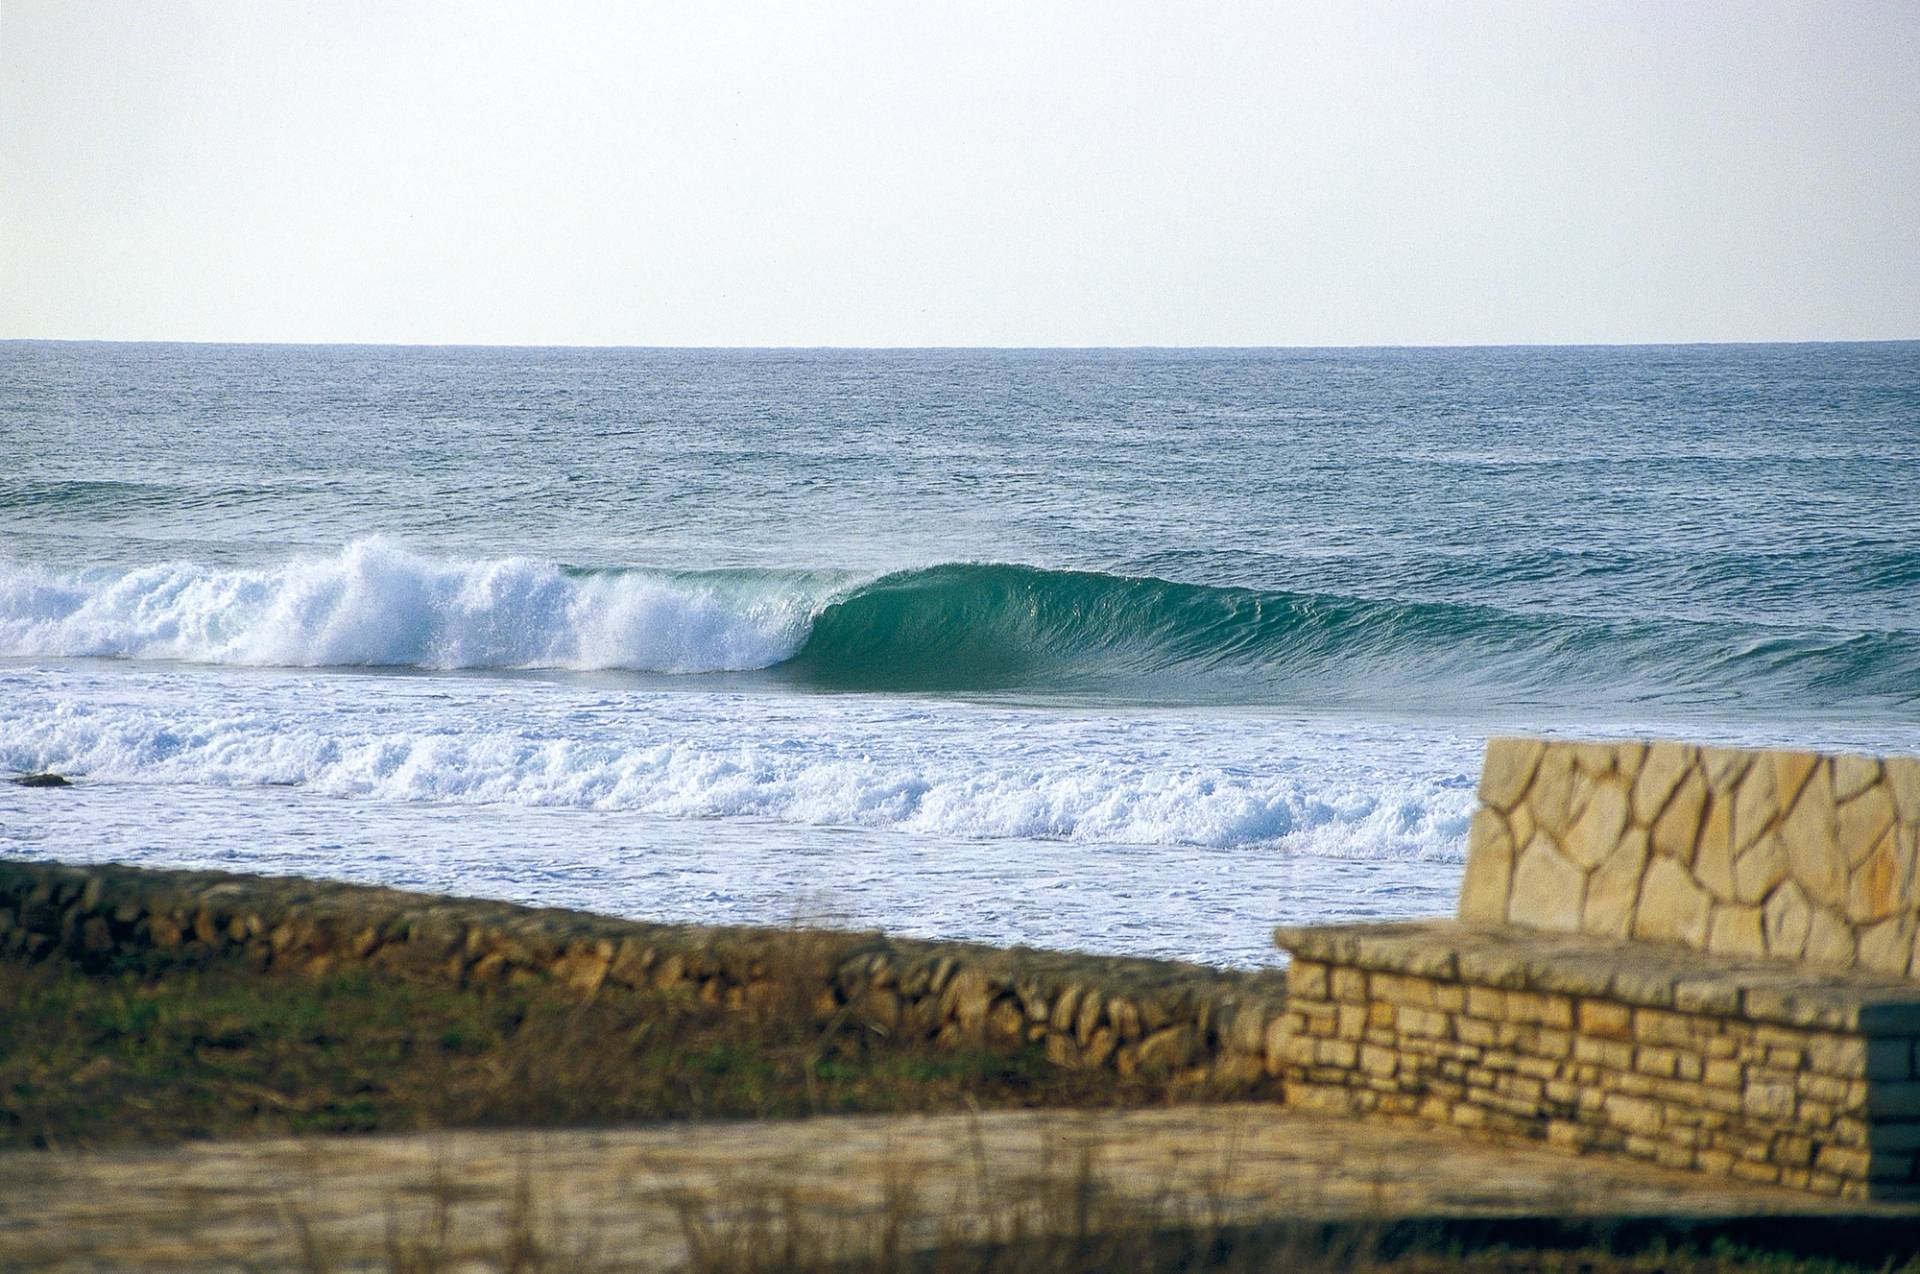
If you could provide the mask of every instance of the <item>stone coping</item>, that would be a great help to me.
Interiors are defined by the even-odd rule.
[[[1275,942],[1301,960],[1501,988],[1610,999],[1636,1006],[1719,1015],[1804,1028],[1874,1035],[1920,1034],[1920,984],[1897,976],[1853,970],[1814,969],[1785,962],[1717,956],[1674,945],[1443,920],[1277,928]]]

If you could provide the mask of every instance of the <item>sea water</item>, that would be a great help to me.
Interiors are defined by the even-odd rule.
[[[1484,738],[1512,731],[1920,751],[1920,345],[1192,351],[736,351],[0,343],[0,769],[68,774],[72,790],[0,788],[0,854],[312,874],[694,922],[840,923],[907,933],[1255,964],[1274,922],[1444,913],[1452,907]]]

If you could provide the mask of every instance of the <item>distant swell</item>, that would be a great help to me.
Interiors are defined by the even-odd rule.
[[[1146,700],[1323,706],[1582,705],[1795,713],[1845,710],[1909,713],[1920,700],[1920,634],[1646,619],[1626,620],[1455,604],[1206,586],[1150,578],[994,564],[945,564],[868,578],[818,571],[579,569],[523,558],[470,562],[424,558],[378,540],[354,542],[336,556],[247,570],[177,562],[130,570],[58,571],[0,564],[0,654],[17,657],[95,656],[245,665],[610,670],[687,674],[764,670],[778,680],[821,689],[1091,695]]]

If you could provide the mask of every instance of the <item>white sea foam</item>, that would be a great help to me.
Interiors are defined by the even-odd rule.
[[[12,709],[0,730],[0,767],[137,783],[297,786],[314,793],[388,801],[483,803],[633,812],[679,819],[753,819],[801,826],[869,828],[924,836],[1219,847],[1272,845],[1315,854],[1458,859],[1472,800],[1459,766],[1472,760],[1470,741],[1394,742],[1402,763],[1381,768],[1375,744],[1267,724],[1233,728],[1181,716],[1086,715],[817,697],[644,692],[583,695],[579,687],[498,680],[259,674],[244,685],[213,673],[157,672],[130,677],[46,669],[0,676]]]
[[[528,557],[471,562],[428,559],[373,538],[354,542],[336,555],[256,569],[227,569],[175,562],[128,570],[59,571],[0,562],[0,654],[19,657],[104,656],[244,665],[389,665],[441,669],[482,668],[628,669],[676,673],[762,668],[787,658],[802,642],[814,600],[801,591],[740,579],[636,572],[577,575]]]

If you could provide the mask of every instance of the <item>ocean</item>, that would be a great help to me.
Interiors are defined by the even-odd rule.
[[[1307,350],[692,350],[121,344],[0,342],[0,770],[62,772],[71,790],[0,788],[0,855],[319,875],[687,922],[845,924],[920,935],[1262,965],[1274,923],[1442,914],[1454,903],[1481,749],[1489,734],[1674,735],[1715,742],[1920,751],[1920,343]]]

